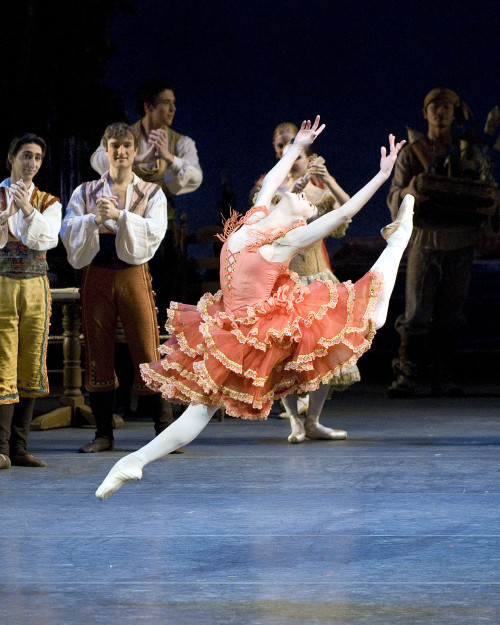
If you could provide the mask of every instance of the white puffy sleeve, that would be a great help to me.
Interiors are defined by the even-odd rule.
[[[81,184],[73,193],[66,209],[66,213],[61,225],[61,238],[68,255],[68,261],[76,270],[89,265],[99,250],[99,231],[93,214],[86,214],[86,207]]]
[[[198,155],[195,143],[190,137],[183,136],[179,141],[176,147],[176,152],[172,164],[165,168],[164,175],[164,183],[169,192],[173,195],[180,195],[194,191],[200,186],[203,179],[203,174],[199,162]]]
[[[61,203],[57,201],[52,204],[41,213],[35,209],[28,218],[24,218],[21,230],[21,242],[29,248],[35,250],[48,250],[56,247],[58,243],[58,237],[61,226],[62,211],[62,207]]]
[[[132,265],[140,265],[150,260],[154,255],[166,233],[167,227],[167,198],[160,188],[155,195],[149,200],[143,217],[125,210],[121,214],[117,221],[116,246],[117,256],[123,261]]]

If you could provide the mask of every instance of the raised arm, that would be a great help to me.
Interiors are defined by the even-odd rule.
[[[322,239],[341,225],[352,218],[368,201],[389,177],[396,161],[399,152],[405,143],[405,140],[395,144],[395,137],[391,134],[389,138],[390,149],[388,154],[384,145],[381,150],[380,170],[370,181],[341,207],[322,216],[306,226],[292,230],[282,239],[283,244],[299,249],[306,247],[317,241]]]
[[[318,114],[312,126],[310,120],[303,121],[299,132],[296,136],[293,143],[280,160],[268,173],[265,177],[262,186],[255,203],[256,206],[263,206],[270,207],[274,194],[287,175],[296,159],[303,149],[314,142],[314,141],[325,128],[325,124],[319,125],[320,121],[320,117]]]

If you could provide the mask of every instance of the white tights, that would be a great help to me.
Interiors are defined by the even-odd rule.
[[[374,314],[374,319],[377,330],[385,324],[391,295],[395,284],[400,262],[403,254],[406,248],[412,232],[412,212],[393,234],[388,239],[386,247],[373,266],[371,271],[377,271],[383,275],[383,283],[382,290],[377,299]],[[413,206],[413,202],[406,202],[407,206],[406,211],[412,211]]]
[[[175,421],[150,442],[135,452],[123,457],[114,465],[96,492],[96,496],[103,501],[113,495],[126,481],[139,480],[142,476],[142,469],[145,465],[166,455],[178,448],[191,442],[207,425],[218,407],[191,404],[176,421]]]

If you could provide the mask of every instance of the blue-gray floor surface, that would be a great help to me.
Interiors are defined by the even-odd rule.
[[[140,483],[127,484],[107,502],[99,502],[93,494],[114,461],[148,441],[154,430],[146,421],[127,422],[116,434],[116,451],[92,455],[76,454],[77,447],[93,437],[93,430],[72,428],[30,433],[30,450],[48,463],[45,469],[17,468],[0,472],[0,623],[7,625],[124,625],[128,623],[154,625],[323,625],[475,625],[500,623],[500,416],[498,396],[480,395],[459,399],[385,400],[382,389],[357,386],[327,403],[324,424],[349,430],[346,442],[307,441],[300,445],[288,444],[289,423],[275,415],[266,422],[249,422],[228,418],[222,423],[213,420],[183,455],[170,455],[146,467]]]

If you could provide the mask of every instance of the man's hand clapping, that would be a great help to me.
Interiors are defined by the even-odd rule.
[[[28,190],[22,178],[15,183],[11,183],[9,188],[10,196],[12,200],[12,204],[11,215],[18,211],[16,210],[21,210],[25,217],[29,217],[34,209],[29,200],[29,194]]]
[[[173,163],[174,155],[168,150],[168,135],[166,131],[162,128],[158,128],[151,131],[149,135],[148,141],[155,149],[157,157],[158,157],[164,160],[169,164]]]
[[[110,219],[116,221],[120,216],[121,212],[118,208],[118,201],[117,197],[113,196],[104,196],[104,195],[98,198],[97,203],[98,216],[96,217],[95,222],[98,225],[104,224],[104,222]]]

